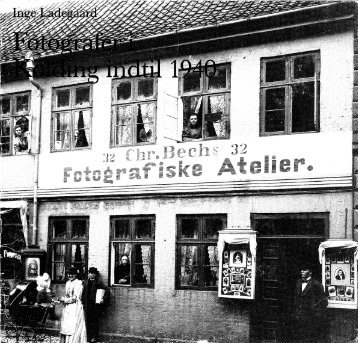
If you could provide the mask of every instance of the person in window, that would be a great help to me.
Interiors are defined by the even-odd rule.
[[[337,281],[338,280],[345,280],[345,275],[342,269],[338,269],[338,270],[335,277]]]
[[[97,342],[98,338],[99,328],[98,326],[99,322],[98,318],[100,317],[103,309],[103,305],[107,294],[106,289],[101,280],[98,279],[98,270],[94,267],[90,267],[88,271],[88,278],[83,284],[82,302],[84,307],[84,311],[86,323],[87,334],[87,338],[89,342],[93,343]],[[102,292],[97,292],[97,290],[102,290]]]
[[[121,257],[120,262],[115,268],[115,278],[114,282],[118,284],[126,284],[126,285],[130,284],[130,265],[128,256],[124,253]]]
[[[18,125],[17,124],[14,128],[14,136],[15,134],[14,141],[14,149],[15,153],[24,152],[26,152],[28,149],[28,140],[26,135],[23,131],[23,130],[22,126]]]
[[[68,279],[65,289],[65,296],[61,298],[61,302],[65,305],[62,314],[60,336],[60,343],[87,343],[87,337],[84,314],[82,302],[81,300],[83,288],[82,281],[77,279],[78,272],[76,268],[71,267],[68,272]]]
[[[197,114],[191,114],[189,118],[189,122],[188,125],[184,128],[182,136],[183,136],[183,140],[186,141],[194,139],[201,139],[202,137],[202,129],[200,124],[199,123]]]

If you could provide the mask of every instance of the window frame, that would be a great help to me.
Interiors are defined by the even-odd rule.
[[[200,90],[196,91],[184,92],[184,78],[187,73],[185,70],[179,70],[179,96],[183,102],[183,98],[188,98],[197,96],[202,98],[202,116],[201,121],[202,137],[198,139],[189,139],[186,141],[201,141],[223,139],[230,139],[231,129],[231,62],[223,62],[225,63],[215,64],[216,68],[225,67],[226,69],[226,88],[215,89],[209,90],[209,77],[205,73],[205,67],[202,67],[201,75],[200,80]],[[223,94],[225,97],[225,106],[228,112],[227,115],[227,130],[225,136],[222,137],[214,136],[213,137],[207,136],[207,131],[205,123],[205,117],[208,113],[208,98],[211,96],[218,96]],[[184,112],[182,113],[183,119],[183,130],[185,121],[184,118]],[[195,71],[193,72],[199,73],[199,71]]]
[[[32,111],[31,110],[31,92],[29,89],[28,91],[24,91],[13,93],[0,94],[0,99],[6,98],[10,98],[10,112],[6,114],[2,114],[0,111],[0,124],[1,126],[1,121],[5,120],[9,120],[10,125],[9,148],[9,153],[4,153],[0,151],[0,156],[15,156],[27,154],[30,150],[31,130]],[[16,153],[14,149],[14,128],[16,125],[16,118],[20,119],[25,116],[28,120],[28,129],[26,137],[27,137],[28,147],[27,151],[21,152]],[[28,110],[23,112],[16,112],[17,102],[17,98],[24,95],[28,95]],[[7,136],[0,136],[1,137],[9,137]]]
[[[208,266],[205,262],[205,248],[209,246],[217,247],[219,233],[216,238],[205,238],[205,229],[204,224],[206,219],[220,219],[222,222],[222,226],[218,231],[225,229],[227,225],[227,214],[221,213],[217,214],[184,214],[177,215],[176,222],[177,227],[176,242],[176,257],[175,288],[178,290],[188,290],[211,291],[217,291],[218,285],[214,286],[205,286],[204,269]],[[199,286],[186,286],[180,285],[181,267],[181,246],[198,246],[198,264]],[[194,219],[198,220],[198,238],[181,238],[182,230],[182,219]],[[218,266],[212,266],[217,268],[219,274],[219,255],[218,258]],[[219,278],[216,282],[219,284]]]
[[[93,111],[93,83],[84,83],[82,84],[70,85],[52,88],[52,95],[51,118],[51,152],[64,152],[80,150],[84,150],[91,149],[92,145],[92,133]],[[89,122],[88,137],[86,137],[88,141],[88,146],[84,147],[75,147],[75,131],[78,129],[75,129],[75,111],[85,110],[90,112],[89,118]],[[56,124],[56,114],[65,114],[67,113],[69,114],[69,149],[62,148],[60,149],[56,149],[56,134],[58,131],[55,126]],[[76,91],[82,88],[89,88],[89,102],[84,104],[76,104]],[[69,102],[68,106],[58,106],[58,99],[57,95],[59,91],[65,91],[67,90],[70,92],[69,97]]]
[[[49,219],[48,243],[49,259],[49,267],[51,278],[54,283],[66,283],[66,274],[63,280],[59,280],[55,279],[55,270],[54,265],[59,262],[54,260],[54,254],[56,245],[65,245],[65,261],[64,259],[65,272],[73,264],[71,260],[72,252],[72,244],[80,244],[85,246],[84,267],[83,277],[87,275],[88,265],[88,257],[89,235],[89,216],[50,216]],[[85,237],[78,237],[72,238],[71,236],[73,224],[74,220],[84,220],[86,223],[86,228]],[[54,236],[54,223],[57,221],[66,221],[66,237],[63,238]]]
[[[110,216],[110,238],[109,275],[109,286],[114,287],[146,288],[154,288],[155,284],[155,235],[156,217],[153,213],[149,215],[116,215]],[[151,246],[151,258],[150,267],[151,269],[150,282],[146,284],[142,283],[136,283],[133,278],[134,272],[134,266],[136,265],[136,261],[133,262],[133,255],[134,247],[143,244]],[[131,252],[128,256],[130,264],[130,284],[120,284],[114,282],[114,277],[115,267],[118,261],[115,261],[115,244],[131,244]],[[151,238],[135,238],[136,230],[136,221],[143,219],[151,221]],[[129,231],[130,233],[129,238],[119,238],[114,236],[115,227],[115,223],[120,220],[129,220]],[[120,257],[120,253],[118,257]]]
[[[261,58],[260,63],[260,136],[288,135],[295,134],[303,134],[320,132],[320,60],[320,51],[315,50],[293,54],[271,57]],[[292,132],[292,105],[293,93],[292,89],[294,85],[302,84],[309,82],[314,82],[314,112],[313,116],[314,126],[315,129],[301,132]],[[284,130],[271,132],[266,132],[265,128],[266,122],[266,91],[269,89],[276,89],[279,88],[285,88],[285,117]],[[294,78],[294,59],[312,55],[315,63],[313,77]],[[279,81],[265,82],[267,62],[274,62],[276,61],[285,61],[285,80]]]
[[[124,147],[156,144],[157,140],[157,111],[158,89],[158,77],[155,73],[154,76],[142,76],[130,78],[120,78],[112,80],[112,92],[111,115],[111,125],[110,144],[110,148]],[[153,130],[153,142],[137,142],[137,121],[138,107],[135,105],[145,104],[149,104],[154,103]],[[115,144],[115,131],[116,127],[115,122],[114,108],[119,107],[127,107],[131,106],[131,134],[132,142],[127,144]],[[150,80],[153,79],[153,96],[142,99],[138,97],[138,83],[142,80]],[[130,82],[131,88],[131,98],[124,100],[118,100],[116,94],[118,85]]]

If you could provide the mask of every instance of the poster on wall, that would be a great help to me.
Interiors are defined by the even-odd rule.
[[[357,242],[349,241],[336,242],[328,241],[321,244],[324,249],[324,254],[322,254],[322,270],[323,282],[328,298],[328,306],[336,308],[348,308],[357,309],[357,285],[356,281],[357,277],[357,258],[356,250]]]
[[[219,288],[218,293],[219,297],[224,297],[242,299],[254,299],[255,270],[256,236],[238,232],[238,230],[227,230],[219,233],[219,240],[218,244],[219,248],[220,263],[219,280]]]
[[[36,279],[40,274],[40,258],[36,257],[27,257],[25,260],[25,279],[28,280],[36,280]]]

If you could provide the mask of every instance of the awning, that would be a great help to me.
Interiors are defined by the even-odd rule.
[[[227,232],[223,231],[219,232],[219,239],[217,244],[219,256],[222,254],[225,246],[225,243],[230,244],[234,244],[238,245],[243,244],[249,244],[250,250],[252,256],[256,257],[256,249],[257,245],[256,238],[256,233],[255,231],[245,232],[240,232],[240,230],[228,230]]]
[[[19,200],[21,201],[0,201],[0,214],[3,214],[8,212],[12,209],[17,209],[17,207],[20,211],[20,216],[23,229],[24,237],[26,246],[28,246],[28,231],[27,218],[27,214],[28,206],[27,201]]]
[[[354,254],[357,255],[358,251],[358,242],[355,241],[342,239],[343,240],[329,240],[321,243],[318,250],[319,250],[319,259],[321,264],[322,264],[324,255],[325,255],[325,249],[330,248],[335,248],[346,249],[355,248],[355,250]]]

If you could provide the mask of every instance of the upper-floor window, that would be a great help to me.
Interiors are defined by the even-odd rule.
[[[154,259],[155,217],[152,215],[148,216],[136,216],[130,217],[120,216],[111,218],[111,285],[150,287],[154,287]]]
[[[30,116],[31,92],[23,92],[23,93],[0,95],[0,151],[1,155],[15,155],[28,152],[30,140]]]
[[[260,135],[283,134],[289,134],[307,132],[315,132],[319,131],[319,79],[320,61],[318,52],[307,53],[271,58],[263,58],[261,61],[261,102]]]
[[[88,148],[91,146],[92,108],[92,85],[75,85],[77,86],[64,87],[53,89],[52,114],[52,151],[64,151]]]
[[[217,245],[218,235],[218,231],[223,230],[226,225],[226,215],[182,215],[177,217],[177,260],[176,287],[180,289],[217,290],[218,283],[219,259]]]
[[[155,143],[156,139],[156,113],[157,91],[157,78],[149,77],[140,77],[137,78],[114,80],[112,86],[112,114],[111,137],[111,146],[115,147],[120,146],[125,146]]]
[[[88,250],[89,217],[50,217],[49,222],[49,252],[51,268],[51,276],[52,280],[61,282],[65,281],[66,275],[66,271],[71,267],[75,267],[79,272],[79,276],[83,277],[87,270]]]
[[[193,71],[189,73],[186,71],[180,71],[180,92],[183,105],[183,130],[182,137],[183,141],[229,138],[230,126],[230,64],[224,64],[222,65],[217,65],[206,68],[200,71]]]

